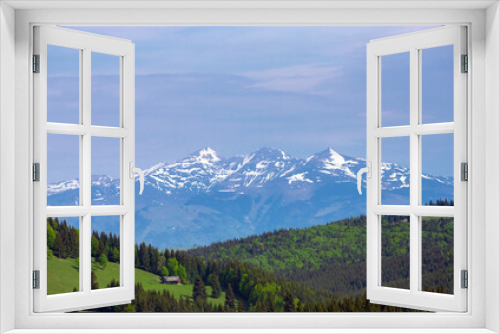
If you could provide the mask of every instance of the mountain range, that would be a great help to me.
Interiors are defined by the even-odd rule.
[[[359,169],[365,166],[365,160],[342,155],[330,148],[304,159],[290,156],[280,150],[265,147],[246,155],[223,158],[207,146],[176,162],[163,162],[155,165],[145,171],[145,185],[143,195],[138,194],[139,186],[136,178],[136,242],[146,242],[161,248],[190,248],[230,239],[244,237],[282,228],[299,228],[323,224],[344,218],[357,216],[366,212],[366,197],[357,193],[356,176]],[[409,204],[409,168],[392,163],[382,163],[382,204]],[[119,203],[120,180],[104,175],[93,175],[92,180],[92,205],[115,205]],[[73,205],[78,204],[79,184],[78,179],[49,184],[47,191],[48,206]],[[440,198],[453,198],[453,177],[422,175],[423,202]],[[115,233],[119,232],[110,219],[101,217],[99,226]]]

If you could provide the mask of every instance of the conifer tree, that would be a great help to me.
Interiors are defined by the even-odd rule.
[[[197,302],[200,301],[204,301],[207,299],[207,295],[205,290],[205,286],[202,279],[198,276],[195,281],[193,288],[193,292],[192,295],[193,300]]]
[[[114,246],[111,252],[111,258],[110,258],[112,262],[119,263],[120,259],[120,255],[119,250],[115,247]]]
[[[212,292],[211,297],[215,299],[219,298],[219,297],[221,293],[221,288],[217,273],[216,275],[214,272],[210,277],[210,283],[212,288]]]
[[[268,295],[266,309],[267,312],[274,312],[276,311],[275,306],[275,296],[273,294],[269,293]]]
[[[287,312],[295,312],[295,301],[293,295],[288,291],[287,291],[284,298],[284,311]]]
[[[162,252],[158,257],[156,268],[158,273],[163,276],[169,276],[167,275],[163,275],[162,272],[163,268],[167,267],[166,266],[166,259]]]
[[[299,301],[297,305],[297,312],[304,312],[304,307],[303,303],[299,300]]]
[[[242,300],[238,300],[237,305],[238,305],[237,307],[237,311],[240,312],[244,312],[244,307],[243,302]]]
[[[92,269],[91,274],[91,289],[94,290],[99,289],[99,284],[97,278],[97,277],[94,271]]]
[[[230,311],[234,311],[235,309],[235,297],[231,284],[228,284],[228,286],[226,290],[225,303],[225,307]]]

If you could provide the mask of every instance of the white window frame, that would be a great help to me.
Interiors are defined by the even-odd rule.
[[[34,202],[34,269],[39,271],[39,289],[34,289],[34,312],[69,311],[80,310],[104,306],[130,303],[134,298],[135,281],[134,257],[135,231],[135,179],[133,175],[133,165],[135,149],[134,117],[135,85],[135,52],[134,45],[131,41],[58,27],[44,26],[34,26],[34,54],[39,55],[39,72],[33,76],[34,90],[34,145],[33,149],[34,161],[39,164],[39,181],[33,184]],[[59,47],[71,48],[79,51],[80,115],[78,124],[47,122],[47,45],[55,45]],[[47,226],[46,219],[50,217],[74,217],[79,219],[79,291],[47,296]],[[69,206],[47,206],[47,134],[57,134],[79,136],[79,205]],[[93,52],[112,55],[120,58],[120,94],[119,127],[98,126],[92,125],[91,116],[91,61]],[[91,290],[91,252],[92,218],[99,216],[119,216],[120,256],[120,286],[107,289],[103,287],[97,290]],[[120,182],[120,203],[116,205],[91,205],[91,180],[92,138],[115,138],[120,141],[119,148]]]
[[[382,1],[360,2],[315,2],[221,3],[216,1],[179,3],[123,2],[37,2],[9,1],[0,4],[0,85],[0,181],[4,182],[0,190],[0,270],[0,318],[2,331],[16,329],[15,333],[35,333],[42,329],[71,333],[77,328],[93,333],[127,329],[127,333],[140,332],[148,328],[162,329],[171,333],[179,329],[190,329],[194,332],[248,332],[248,328],[263,332],[323,332],[378,333],[414,333],[417,327],[421,333],[488,333],[500,331],[500,286],[500,231],[498,222],[500,218],[500,154],[499,115],[500,99],[497,93],[500,89],[500,13],[497,2],[449,1],[420,2],[410,1],[386,2]],[[469,270],[468,309],[467,313],[403,314],[201,314],[34,314],[31,287],[32,251],[32,184],[30,180],[32,148],[32,76],[29,70],[31,62],[32,28],[35,24],[88,25],[368,25],[420,25],[465,24],[469,29],[469,53],[471,74],[467,80],[470,88],[468,99],[469,108],[468,131],[471,135],[468,145],[470,169],[468,220],[469,220],[468,266]],[[120,6],[131,6],[144,10],[115,8]],[[12,201],[12,188],[16,195]],[[15,12],[10,6],[20,8]]]
[[[461,73],[461,55],[467,55],[466,26],[449,26],[379,39],[370,41],[367,47],[367,162],[371,168],[371,177],[367,181],[367,299],[374,303],[420,309],[463,312],[467,310],[467,290],[461,287],[461,270],[467,270],[467,182],[461,180],[461,163],[467,163],[467,73]],[[422,217],[454,217],[453,239],[454,243],[454,294],[429,293],[422,289]],[[422,123],[422,73],[422,50],[446,45],[453,45],[453,54],[452,58],[454,94],[453,122],[426,124]],[[422,151],[421,138],[426,135],[445,134],[454,134],[453,156],[454,184],[454,206],[445,207],[424,205],[421,201],[422,195]],[[410,285],[408,290],[387,287],[382,285],[382,231],[381,218],[384,215],[409,216],[409,277]],[[409,53],[409,125],[384,127],[382,111],[382,57],[403,52]],[[410,174],[409,205],[384,205],[381,200],[382,196],[382,139],[391,137],[409,139]]]

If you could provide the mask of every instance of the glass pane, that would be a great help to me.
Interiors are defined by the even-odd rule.
[[[382,251],[382,286],[404,289],[410,289],[409,274],[410,262],[409,252],[410,246],[410,238],[409,227],[410,218],[407,216],[381,216],[381,221],[382,227],[381,231]]]
[[[91,280],[92,290],[116,287],[120,286],[120,216],[92,216],[91,221],[92,228],[91,247],[92,265]]]
[[[51,217],[47,219],[47,295],[75,292],[80,290],[79,279],[79,217],[72,217],[68,218],[64,217],[53,218]]]
[[[79,124],[80,120],[80,86],[79,82],[80,70],[80,50],[57,46],[47,45],[47,122]]]
[[[80,155],[79,151],[80,143],[80,137],[75,135],[47,134],[47,206],[72,206],[79,205],[79,165]]]
[[[408,52],[398,54],[381,56],[381,122],[384,127],[410,125],[410,56]]]
[[[410,142],[409,137],[391,137],[381,139],[381,157],[382,161],[381,168],[381,178],[382,182],[381,193],[382,197],[381,202],[382,205],[410,205],[410,183],[409,156]]]
[[[92,137],[91,165],[92,175],[91,200],[91,205],[120,205],[120,146],[121,138]]]
[[[120,127],[120,57],[118,56],[104,54],[100,53],[92,52],[91,67],[92,68],[91,89],[91,106],[92,110],[91,115],[92,125]]]
[[[454,218],[429,217],[422,217],[422,290],[427,291],[448,294],[453,294],[453,289],[454,277],[453,273],[454,267]]]
[[[436,206],[454,206],[454,134],[439,134],[437,135],[426,135],[421,137],[421,143],[422,147],[421,151],[422,165],[422,204]]]
[[[450,122],[454,122],[454,74],[453,69],[454,65],[453,52],[453,45],[445,46],[421,50],[421,59],[422,113],[422,123],[429,123]]]

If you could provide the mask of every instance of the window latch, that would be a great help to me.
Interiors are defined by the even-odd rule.
[[[129,164],[129,177],[134,180],[135,174],[136,173],[140,174],[139,175],[140,188],[139,195],[142,195],[144,189],[145,175],[144,171],[138,168],[134,167],[134,163],[132,160]]]
[[[367,167],[363,168],[360,169],[357,174],[357,186],[358,192],[361,196],[362,192],[361,188],[362,182],[362,175],[363,173],[367,173],[367,178],[370,179],[372,174],[371,171],[371,162],[367,161]]]

